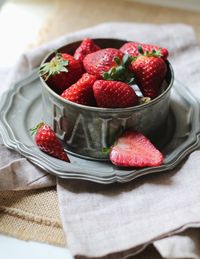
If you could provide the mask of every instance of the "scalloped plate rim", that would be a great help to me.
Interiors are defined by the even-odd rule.
[[[48,162],[42,164],[41,160],[37,161],[38,155],[34,153],[27,146],[28,152],[23,150],[23,148],[18,146],[17,141],[11,128],[9,130],[9,123],[5,121],[2,110],[8,98],[11,105],[15,93],[21,88],[25,85],[35,80],[39,80],[36,69],[30,74],[26,77],[18,82],[13,84],[7,91],[3,93],[1,100],[0,107],[0,114],[3,119],[0,123],[0,126],[3,140],[6,146],[17,151],[26,157],[35,164],[48,171],[48,172],[61,178],[70,179],[79,179],[92,181],[100,183],[107,184],[117,182],[127,182],[139,177],[147,174],[166,171],[174,168],[189,154],[193,151],[199,147],[199,141],[200,127],[198,124],[197,117],[193,118],[193,124],[196,124],[196,127],[190,135],[190,138],[186,141],[182,143],[186,147],[183,151],[176,152],[179,147],[174,150],[171,154],[172,157],[170,161],[163,165],[158,167],[145,168],[141,169],[135,169],[131,171],[127,171],[126,175],[121,175],[121,171],[114,169],[107,175],[102,178],[102,176],[95,175],[83,173],[82,176],[79,172],[74,172],[70,174],[70,172],[61,172],[55,168],[49,167]],[[175,80],[175,84],[179,84],[179,87],[176,87],[176,91],[183,99],[183,95],[179,88],[181,85],[181,90],[186,93],[190,100],[190,105],[193,101],[193,111],[198,114],[200,119],[199,102],[181,82]],[[40,157],[46,160],[58,160],[49,156],[41,152]],[[7,107],[7,113],[9,110],[10,104]],[[69,164],[70,166],[74,167],[74,164]],[[175,157],[172,155],[177,152]],[[117,174],[118,171],[120,174]],[[64,163],[63,161],[60,162]]]

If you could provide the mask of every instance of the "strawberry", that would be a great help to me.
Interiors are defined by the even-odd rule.
[[[97,103],[99,107],[110,108],[117,108],[128,107],[133,106],[137,104],[137,97],[134,90],[127,84],[123,82],[117,81],[98,80],[94,83],[93,87],[94,95]]]
[[[136,78],[136,81],[140,89],[144,96],[145,97],[155,98],[159,93],[160,88],[165,77],[167,71],[167,67],[165,61],[157,55],[157,52],[155,51],[143,53],[142,47],[139,47],[139,52],[141,53],[135,60],[132,64],[131,68]]]
[[[138,56],[139,54],[138,50],[138,46],[142,46],[144,52],[149,51],[147,52],[152,52],[153,50],[158,51],[160,51],[160,54],[164,60],[166,60],[168,56],[168,50],[165,48],[161,48],[160,46],[154,45],[146,44],[135,42],[126,42],[119,50],[125,54],[129,54],[132,58],[134,56]]]
[[[81,61],[82,62],[86,55],[94,52],[101,49],[99,46],[94,43],[94,41],[89,38],[85,38],[87,39],[84,39],[80,45],[76,50],[74,54],[74,58],[77,60]]]
[[[90,106],[95,104],[95,101],[92,87],[94,83],[96,80],[96,76],[85,73],[77,82],[64,91],[61,95],[64,98],[73,102],[85,105],[89,105]]]
[[[102,76],[104,80],[111,80],[124,82],[128,84],[129,84],[133,83],[134,79],[134,74],[130,72],[130,70],[131,62],[132,62],[134,58],[132,58],[127,54],[125,54],[122,58],[122,60],[119,59],[121,58],[115,57],[114,60],[116,64],[116,65],[108,70],[107,72],[104,72]]]
[[[31,129],[32,134],[35,134],[35,142],[39,149],[48,154],[61,160],[63,160],[69,162],[69,159],[67,155],[64,150],[60,141],[55,134],[55,133],[51,128],[51,127],[42,122],[43,123],[39,123],[35,128]]]
[[[74,59],[74,57],[68,54],[64,53],[57,53],[50,61],[45,63],[41,65],[40,70],[40,74],[47,83],[55,92],[59,94],[61,93],[68,87],[74,83],[80,78],[83,73],[83,69],[82,65],[79,61]]]
[[[156,148],[144,135],[135,131],[126,131],[117,141],[111,148],[110,155],[110,159],[112,163],[118,166],[129,167],[139,167],[156,166],[160,166],[163,162],[163,158],[164,160],[162,153],[158,150]]]
[[[104,72],[108,72],[111,68],[116,66],[115,58],[117,58],[120,60],[122,60],[123,55],[124,54],[117,49],[111,48],[105,48],[107,49],[102,49],[95,52],[89,54],[84,58],[83,63],[85,70],[90,74],[96,75],[98,79],[101,79]]]

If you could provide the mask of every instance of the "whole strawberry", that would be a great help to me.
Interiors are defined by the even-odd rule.
[[[115,59],[118,58],[116,59],[122,60],[123,54],[122,52],[117,49],[111,48],[105,48],[107,49],[102,49],[90,54],[89,54],[84,58],[83,63],[85,70],[90,74],[97,76],[97,78],[101,79],[104,73],[107,72],[113,67],[117,66]]]
[[[118,81],[114,81],[98,80],[94,83],[93,88],[94,95],[97,103],[98,107],[109,108],[120,108],[129,107],[133,106],[137,104],[137,97],[134,90],[127,84],[123,82]]]
[[[142,48],[139,48],[140,55],[136,57],[135,61],[132,63],[131,68],[136,78],[136,81],[140,89],[144,96],[145,97],[149,97],[153,99],[153,98],[157,97],[163,81],[165,77],[167,71],[167,67],[165,61],[161,58],[158,56],[156,51],[148,52],[143,52]]]
[[[144,135],[135,131],[127,131],[121,136],[111,148],[110,155],[110,159],[112,163],[118,166],[129,167],[135,167],[139,168],[151,166],[160,166],[163,162],[163,157],[162,153],[158,150],[156,148]]]
[[[63,160],[69,162],[69,159],[63,148],[61,143],[57,137],[52,129],[47,125],[43,123],[39,123],[35,128],[31,129],[33,135],[35,132],[35,142],[39,149],[48,154],[61,160]]]
[[[166,48],[162,48],[162,47],[156,45],[146,44],[135,42],[126,42],[120,49],[120,51],[124,53],[124,54],[128,54],[132,57],[140,55],[139,54],[138,47],[141,46],[144,52],[152,52],[154,50],[158,52],[160,52],[160,56],[165,60],[167,59],[168,55],[168,50]]]
[[[96,80],[96,76],[85,73],[77,82],[64,91],[61,95],[64,98],[73,102],[85,105],[87,105],[91,106],[95,104],[95,101],[92,87],[94,83]]]
[[[50,61],[45,63],[41,65],[40,70],[40,74],[47,83],[55,92],[59,94],[61,93],[68,87],[74,83],[80,78],[83,73],[83,69],[82,65],[79,61],[74,59],[74,57],[68,54],[64,53],[57,53]]]
[[[94,41],[89,38],[85,38],[87,39],[84,39],[80,45],[76,50],[74,54],[74,58],[77,60],[81,61],[82,62],[86,55],[87,55],[101,49],[99,46],[94,43]]]

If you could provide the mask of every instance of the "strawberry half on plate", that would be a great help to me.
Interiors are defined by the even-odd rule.
[[[126,131],[117,141],[111,148],[110,155],[110,159],[112,163],[118,166],[127,167],[134,167],[138,168],[149,167],[159,166],[163,164],[163,158],[164,160],[162,153],[158,150],[156,148],[144,135],[136,131]]]

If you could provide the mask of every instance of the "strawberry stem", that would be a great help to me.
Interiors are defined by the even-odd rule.
[[[37,132],[38,129],[44,125],[44,122],[42,122],[38,123],[34,128],[32,128],[28,130],[32,133],[30,134],[33,135]]]
[[[63,58],[61,53],[55,52],[55,55],[50,61],[45,63],[40,66],[39,71],[40,74],[44,79],[46,81],[48,80],[50,76],[57,74],[60,74],[62,72],[68,72],[67,65],[68,67],[68,60]]]
[[[102,151],[102,153],[106,155],[110,153],[111,149],[110,147],[106,147],[108,148],[103,148]]]
[[[163,56],[161,52],[161,48],[157,50],[153,49],[152,51],[148,51],[148,50],[144,52],[142,46],[140,45],[138,45],[138,50],[139,54],[144,56],[151,57],[155,57],[162,58]]]
[[[121,61],[119,57],[114,57],[114,60],[117,65],[121,65]]]
[[[116,64],[117,65],[113,67],[108,71],[103,73],[103,76],[102,76],[104,80],[109,80],[120,81],[124,82],[128,84],[131,84],[134,80],[134,74],[130,72],[129,72],[128,68],[132,61],[132,58],[127,54],[125,54],[122,59],[122,62],[119,57],[114,57],[114,60]]]
[[[144,53],[143,49],[141,45],[138,45],[138,52],[143,55]]]

